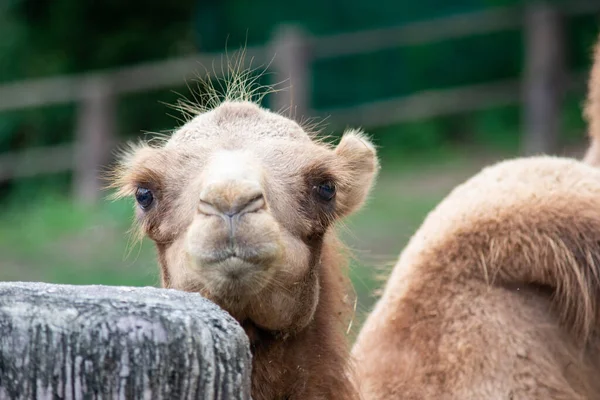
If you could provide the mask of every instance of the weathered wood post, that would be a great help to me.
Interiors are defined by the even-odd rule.
[[[559,10],[546,2],[538,1],[526,7],[525,24],[525,45],[524,106],[523,114],[524,122],[523,152],[527,155],[543,153],[555,153],[558,149],[559,136],[561,127],[562,105],[566,84],[566,71],[564,26],[562,16]]]
[[[276,29],[271,47],[273,58],[272,67],[274,71],[275,84],[279,90],[272,94],[272,102],[269,108],[282,112],[289,109],[289,116],[298,120],[307,116],[310,109],[310,104],[312,80],[310,75],[311,53],[309,36],[297,25],[281,25]]]
[[[101,169],[109,160],[110,152],[116,136],[116,97],[109,77],[100,76],[83,79],[80,89],[81,95],[77,118],[75,143],[74,188],[74,195],[77,201],[86,204],[93,204],[100,198],[102,186],[100,175]]]
[[[247,337],[241,327],[231,316],[211,302],[196,294],[164,289],[97,286],[78,286],[35,283],[0,283],[0,399],[12,400],[39,399],[62,399],[67,400],[92,399],[119,400],[142,399],[162,400],[179,399],[250,399],[251,356]]]

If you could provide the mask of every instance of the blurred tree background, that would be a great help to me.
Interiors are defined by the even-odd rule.
[[[0,9],[0,83],[29,78],[51,76],[122,66],[202,51],[219,52],[227,45],[231,48],[268,42],[277,24],[291,21],[300,23],[311,34],[318,35],[397,25],[497,6],[520,4],[515,0],[423,0],[418,2],[374,1],[308,1],[286,4],[270,0],[209,2],[202,0],[148,1],[143,4],[110,0],[99,2],[82,2],[71,0],[4,0]],[[317,108],[337,107],[427,90],[516,78],[520,75],[523,62],[522,31],[515,29],[500,32],[319,61],[313,67],[313,105]],[[388,134],[389,127],[376,136],[386,151],[411,153],[415,150],[427,150],[456,142],[480,142],[484,145],[517,147],[519,116],[517,106],[467,115],[459,115],[407,125],[404,135]],[[71,141],[73,133],[73,105],[0,114],[0,152]],[[179,97],[170,90],[121,98],[119,128],[125,138],[145,131],[168,129],[175,124],[162,102],[172,103]],[[596,35],[596,16],[589,15],[570,20],[568,24],[568,60],[570,69],[582,69],[588,65],[591,45]],[[564,131],[569,134],[583,126],[578,119],[581,101],[568,98],[565,116],[570,126]],[[3,185],[0,198],[5,198],[28,181]],[[60,177],[59,181],[66,185],[69,177]],[[182,83],[181,94],[187,92]]]
[[[431,0],[409,1],[376,0],[279,2],[271,0],[240,1],[183,0],[132,2],[109,0],[90,2],[75,0],[2,0],[0,6],[0,83],[109,68],[207,51],[215,52],[268,42],[277,24],[296,21],[314,36],[390,26],[495,7],[526,4],[516,0]],[[393,261],[426,212],[455,184],[492,159],[516,154],[521,136],[520,110],[517,105],[378,128],[370,132],[381,149],[384,170],[369,209],[350,221],[355,233],[347,239],[358,254],[358,264],[371,266],[352,270],[363,307],[368,307],[376,276],[373,272]],[[93,210],[73,204],[68,197],[71,173],[56,174],[0,183],[0,279],[27,279],[74,283],[153,284],[157,282],[151,245],[127,247],[125,231],[130,220],[130,203],[104,203]],[[520,77],[523,64],[523,38],[520,28],[499,32],[319,61],[313,65],[312,104],[317,108],[336,107],[423,91]],[[73,141],[75,105],[62,105],[0,113],[0,153]],[[165,103],[172,103],[189,92],[183,81],[181,87],[119,97],[119,135],[124,141],[148,131],[164,131],[178,125]],[[567,27],[568,70],[583,70],[589,66],[591,48],[598,30],[595,14],[569,19]],[[563,116],[563,143],[583,143],[585,125],[581,117],[582,92],[566,98]],[[489,152],[501,155],[490,158],[480,156]]]

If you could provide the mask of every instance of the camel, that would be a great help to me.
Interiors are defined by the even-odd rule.
[[[384,288],[383,293],[360,331],[352,351],[356,364],[356,379],[363,399],[445,400],[494,399],[600,399],[600,304],[600,171],[593,166],[600,164],[600,43],[597,47],[586,110],[592,143],[583,161],[551,156],[540,156],[503,161],[486,168],[453,190],[426,218],[401,254]]]
[[[334,229],[334,223],[359,209],[365,201],[379,169],[376,149],[361,130],[347,129],[336,147],[326,143],[310,130],[288,117],[258,106],[256,81],[235,72],[226,80],[225,94],[210,88],[207,108],[194,103],[183,107],[183,112],[194,114],[171,135],[163,139],[132,144],[122,153],[110,179],[118,197],[134,197],[138,230],[155,242],[163,287],[199,293],[229,312],[243,327],[249,339],[253,357],[251,393],[254,400],[294,399],[354,399],[359,397],[351,378],[349,358],[350,346],[346,339],[346,331],[354,306],[345,271],[348,262]]]

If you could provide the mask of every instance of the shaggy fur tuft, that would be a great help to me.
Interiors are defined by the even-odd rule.
[[[189,120],[198,115],[216,108],[224,102],[251,102],[259,105],[266,95],[277,92],[276,85],[269,86],[261,85],[258,81],[266,74],[267,68],[260,71],[261,67],[251,68],[246,66],[246,53],[243,49],[229,58],[226,54],[226,61],[221,63],[221,70],[217,71],[214,66],[212,73],[206,70],[204,77],[198,76],[196,81],[197,85],[197,90],[190,89],[192,96],[191,100],[185,98],[170,106],[180,112]],[[252,60],[248,63],[252,65]]]

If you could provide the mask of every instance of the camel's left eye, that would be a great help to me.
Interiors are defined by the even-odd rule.
[[[336,192],[335,187],[335,185],[331,182],[327,181],[320,184],[316,187],[317,194],[324,200],[327,201],[331,201],[334,197]]]
[[[142,209],[146,209],[151,206],[154,200],[154,196],[150,190],[145,188],[139,187],[136,191],[135,195],[136,199],[136,200]]]

